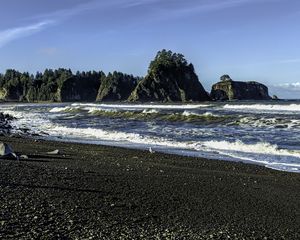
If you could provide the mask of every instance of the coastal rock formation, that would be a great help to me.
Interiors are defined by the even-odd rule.
[[[158,52],[154,60],[150,64],[147,75],[143,80],[139,82],[137,86],[128,99],[130,101],[142,101],[140,102],[149,101],[172,102],[202,101],[206,101],[210,99],[208,95],[204,89],[195,73],[193,65],[185,60],[183,55],[174,53],[170,51],[163,50]]]
[[[279,100],[279,99],[277,95],[273,95],[272,98],[272,100]]]
[[[100,79],[98,78],[90,79],[86,79],[81,77],[75,76],[69,78],[63,82],[61,87],[57,89],[57,100],[62,102],[77,101],[90,101],[92,102],[96,100],[97,93],[100,86]]]
[[[127,100],[133,90],[136,86],[138,81],[138,78],[136,78],[131,75],[124,74],[120,72],[109,73],[106,77],[102,78],[96,101],[118,101]]]
[[[10,134],[12,127],[10,123],[14,118],[15,117],[11,117],[13,116],[6,114],[2,114],[4,113],[0,112],[0,135],[3,136],[1,135],[6,135]]]
[[[23,90],[19,90],[19,89],[15,87],[10,87],[12,88],[1,88],[0,91],[0,100],[5,101],[23,101],[24,99],[24,97]]]
[[[217,83],[212,86],[211,94],[211,98],[214,100],[267,100],[271,99],[271,98],[268,93],[268,88],[264,85],[260,83],[253,81],[247,82],[233,81],[230,77],[229,75],[223,75],[220,79],[221,81]]]
[[[27,85],[26,83],[30,77],[28,73],[24,73],[22,74],[19,72],[13,69],[8,69],[5,73],[4,75],[0,74],[0,100],[5,101],[21,101],[25,100],[26,91]]]

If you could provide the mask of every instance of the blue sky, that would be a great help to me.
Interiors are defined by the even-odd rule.
[[[141,76],[146,74],[149,63],[158,50],[165,48],[177,52],[183,53],[189,62],[193,63],[201,82],[208,91],[213,83],[217,82],[221,75],[227,73],[235,80],[255,80],[266,84],[270,89],[271,94],[275,93],[281,97],[300,98],[300,0],[134,0],[28,0],[24,1],[16,0],[1,0],[0,27],[0,71],[4,72],[8,68],[14,68],[21,71],[28,71],[33,73],[49,68],[65,67],[74,70],[102,70],[106,72],[116,70]]]

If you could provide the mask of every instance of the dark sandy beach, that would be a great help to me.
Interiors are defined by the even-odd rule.
[[[300,239],[300,174],[275,171],[259,166],[230,162],[178,156],[112,147],[31,140],[29,139],[0,137],[0,140],[10,144],[16,152],[28,155],[29,159],[20,161],[12,160],[0,160],[0,239],[294,239]],[[48,155],[44,153],[57,149],[61,151],[61,155]]]

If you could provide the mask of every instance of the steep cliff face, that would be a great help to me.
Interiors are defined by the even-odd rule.
[[[30,79],[29,73],[23,73],[23,74],[13,69],[7,69],[4,75],[0,73],[0,100],[5,101],[22,101],[26,100],[25,98],[29,83]]]
[[[212,87],[211,94],[211,98],[214,100],[267,100],[271,99],[271,98],[268,93],[268,88],[264,85],[260,83],[252,81],[250,82],[246,82],[234,81],[227,75],[225,75],[221,77],[221,82],[216,83]]]
[[[63,82],[61,87],[57,89],[57,100],[62,102],[79,101],[89,101],[91,102],[96,100],[97,93],[100,86],[100,79],[87,79],[79,77],[73,76]]]
[[[139,80],[131,75],[124,74],[120,72],[116,72],[110,73],[106,76],[108,77],[103,78],[99,89],[97,97],[97,101],[120,101],[127,100],[129,96],[133,90],[136,86],[138,81]]]
[[[3,87],[3,88],[0,89],[0,100],[5,101],[24,101],[25,99],[25,97],[24,90],[17,87],[13,87],[7,88],[9,89]]]
[[[150,64],[147,76],[141,81],[139,83],[128,99],[130,101],[142,101],[140,102],[148,101],[171,102],[203,101],[206,101],[210,99],[200,82],[194,71],[194,68],[192,64],[188,64],[183,55],[174,53],[164,50],[159,52],[155,58]]]

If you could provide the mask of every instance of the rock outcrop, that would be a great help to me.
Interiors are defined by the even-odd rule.
[[[8,88],[4,88],[4,87],[0,89],[0,100],[5,101],[23,101],[25,99],[25,95],[23,89],[19,89],[18,87],[11,86],[13,87]]]
[[[203,101],[211,100],[209,96],[204,89],[195,73],[193,65],[188,63],[181,54],[172,53],[171,51],[163,50],[157,54],[155,58],[150,64],[147,76],[143,80],[139,82],[137,86],[128,99],[130,101],[137,101],[144,102],[148,101],[171,102]]]
[[[99,78],[91,79],[86,79],[81,77],[73,76],[63,82],[61,87],[57,89],[57,100],[62,102],[81,101],[85,101],[92,102],[96,100],[96,98],[98,91],[101,82]]]
[[[270,100],[271,98],[268,93],[268,88],[264,85],[260,83],[253,81],[248,82],[234,81],[228,76],[230,75],[223,75],[220,79],[221,81],[217,83],[212,86],[211,94],[211,98],[214,100]]]
[[[136,78],[131,75],[124,74],[120,72],[116,72],[110,73],[104,78],[102,78],[96,101],[120,101],[127,100],[131,93],[137,85],[138,79],[139,78]]]

